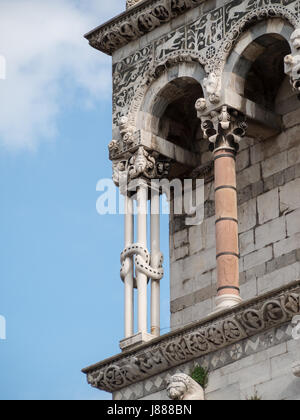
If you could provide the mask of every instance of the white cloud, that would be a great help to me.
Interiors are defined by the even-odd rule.
[[[0,11],[0,54],[6,58],[6,80],[0,80],[0,144],[10,149],[26,149],[35,148],[41,141],[56,136],[57,119],[63,106],[72,106],[73,102],[78,102],[78,91],[80,90],[80,100],[84,105],[93,104],[102,97],[109,94],[111,86],[110,58],[91,48],[83,37],[86,32],[125,9],[125,0],[42,0],[1,0]]]

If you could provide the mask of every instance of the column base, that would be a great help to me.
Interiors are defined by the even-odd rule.
[[[231,308],[238,305],[242,302],[242,298],[240,296],[232,294],[223,294],[225,295],[217,296],[215,300],[216,305],[216,309],[214,313]]]
[[[140,332],[131,337],[126,338],[120,341],[119,345],[121,350],[124,352],[125,351],[130,350],[141,345],[153,340],[155,338],[157,338],[153,335],[145,332]]]

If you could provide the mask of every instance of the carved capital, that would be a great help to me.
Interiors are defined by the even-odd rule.
[[[300,92],[300,29],[296,29],[291,36],[292,54],[286,56],[284,60],[285,66],[285,72],[290,78],[291,83],[293,87],[296,91]]]
[[[127,185],[129,182],[139,178],[143,178],[147,180],[154,179],[159,179],[168,177],[170,168],[170,162],[163,160],[157,152],[149,152],[141,145],[130,158],[126,160],[123,159],[113,162],[113,181],[118,186],[123,185]]]
[[[204,138],[209,140],[210,144],[210,148],[212,151],[224,147],[233,149],[237,151],[241,140],[246,134],[247,127],[246,118],[243,114],[225,105],[221,109],[214,111],[207,115],[203,115],[203,111],[205,110],[205,103],[202,98],[196,102],[196,108],[198,116],[201,120],[201,125],[203,132]]]

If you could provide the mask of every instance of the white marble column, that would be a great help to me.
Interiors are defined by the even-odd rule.
[[[160,249],[160,196],[159,191],[152,191],[151,200],[151,266],[155,269],[160,267],[161,254]],[[152,279],[151,284],[151,334],[156,337],[160,336],[160,280]]]
[[[134,331],[134,280],[133,257],[128,257],[125,263],[128,269],[127,274],[124,280],[125,298],[125,312],[124,316],[125,328],[125,338],[133,337]],[[134,241],[134,223],[133,200],[131,197],[126,196],[125,199],[125,248],[126,248],[132,245]]]
[[[145,249],[147,249],[147,215],[148,193],[148,188],[147,184],[141,181],[138,188],[137,199],[138,197],[137,222],[137,243]],[[148,279],[146,275],[138,271],[137,274],[138,303],[138,332],[143,333],[147,333],[148,326],[147,325],[147,287]]]

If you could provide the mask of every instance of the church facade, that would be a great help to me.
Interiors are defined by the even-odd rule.
[[[84,369],[89,385],[110,392],[115,400],[144,400],[191,399],[224,400],[269,399],[273,400],[300,399],[300,330],[300,195],[300,1],[295,0],[128,0],[125,12],[85,35],[92,47],[113,57],[113,139],[108,146],[113,168],[113,180],[125,196],[124,247],[121,257],[121,277],[124,284],[124,339],[119,343],[122,353]],[[160,250],[160,196],[169,185],[168,197],[170,204],[170,249],[171,333],[160,334],[160,281],[164,278],[163,257]],[[201,222],[193,219],[182,203],[183,193],[174,192],[178,180],[193,192],[202,191]],[[199,390],[190,375],[197,366],[208,372],[208,386]],[[178,396],[171,385],[177,381],[186,388]],[[135,292],[137,296],[137,309],[133,306]],[[136,215],[134,209],[136,200],[139,204]],[[151,208],[150,216],[144,209]]]

